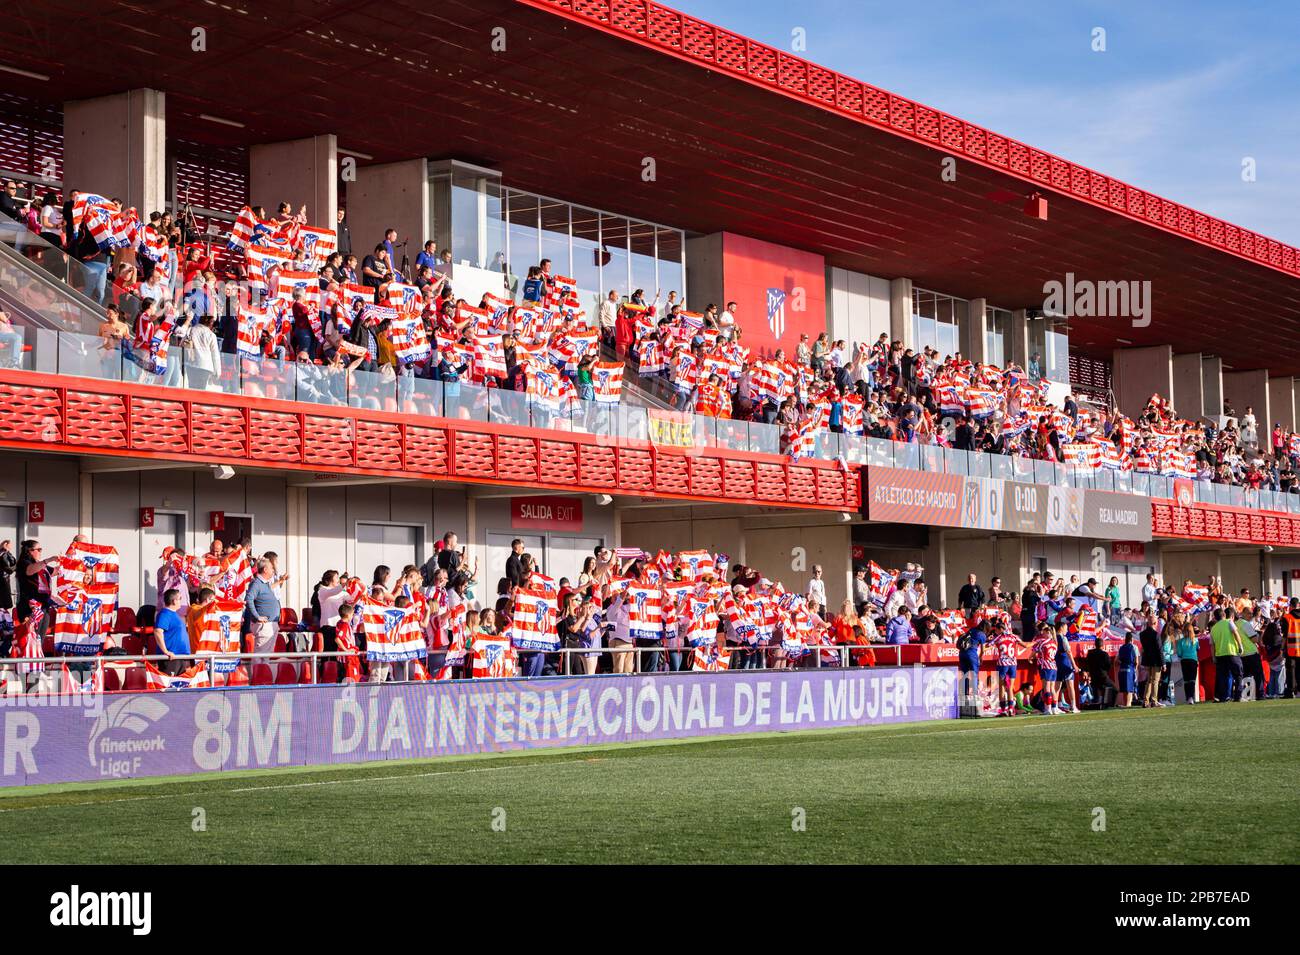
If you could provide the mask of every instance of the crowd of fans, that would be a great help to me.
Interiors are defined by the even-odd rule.
[[[930,600],[921,566],[887,569],[872,562],[855,568],[851,596],[835,611],[828,607],[823,569],[816,565],[802,593],[788,591],[756,570],[702,550],[650,555],[635,548],[596,548],[575,576],[550,577],[516,539],[493,591],[453,532],[448,532],[424,566],[378,567],[363,577],[329,569],[321,576],[301,620],[282,611],[286,581],[275,552],[255,556],[249,540],[229,548],[217,539],[199,556],[168,547],[156,574],[158,605],[141,608],[129,628],[117,627],[117,552],[78,536],[63,554],[46,556],[37,540],[0,543],[0,653],[29,684],[40,678],[47,655],[76,657],[62,671],[64,692],[89,689],[100,673],[92,658],[150,654],[150,688],[247,683],[259,661],[244,654],[321,653],[302,679],[369,681],[733,669],[894,665],[903,660],[894,648],[912,644],[948,644],[948,655],[928,662],[957,662],[965,694],[996,714],[1076,712],[1087,707],[1172,705],[1178,687],[1188,704],[1200,701],[1199,682],[1213,686],[1206,699],[1240,700],[1248,678],[1255,698],[1293,697],[1300,657],[1300,599],[1225,594],[1219,582],[1162,586],[1149,574],[1137,606],[1125,606],[1116,577],[1103,589],[1096,581],[1036,572],[1017,593],[993,578],[986,589],[972,573],[951,608]]]
[[[107,358],[121,350],[147,372],[179,385],[182,349],[190,387],[214,386],[225,354],[240,355],[243,376],[254,383],[265,360],[289,361],[343,374],[359,371],[523,391],[561,411],[571,399],[618,402],[624,370],[662,381],[675,409],[703,415],[779,425],[782,451],[798,458],[813,453],[818,434],[829,432],[1282,491],[1300,492],[1300,437],[1278,426],[1261,436],[1253,407],[1214,418],[1183,419],[1157,394],[1135,421],[1112,407],[1084,407],[1070,394],[1059,407],[1049,403],[1038,357],[1002,368],[925,348],[913,350],[883,334],[872,344],[803,335],[795,349],[758,357],[747,347],[736,301],[691,311],[675,290],[648,300],[644,290],[611,291],[589,320],[573,281],[554,272],[549,259],[529,268],[517,301],[504,290],[468,302],[453,291],[450,251],[428,240],[411,264],[394,229],[357,259],[343,209],[330,230],[308,226],[305,210],[244,208],[221,255],[168,213],[153,212],[144,223],[117,201],[71,192],[61,203],[54,193],[27,209],[7,198],[3,210],[78,258],[96,275],[112,274],[108,289],[89,289],[109,310],[101,331]],[[602,340],[617,361],[602,361]]]

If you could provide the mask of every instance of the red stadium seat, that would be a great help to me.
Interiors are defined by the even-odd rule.
[[[255,662],[252,668],[252,674],[250,682],[253,686],[271,685],[274,681],[273,675],[270,665],[264,662]]]
[[[135,667],[127,668],[115,666],[105,666],[103,669],[103,687],[105,692],[115,692],[123,689],[124,683],[123,674],[131,669],[135,669]]]
[[[289,607],[283,607],[281,611],[279,624],[281,629],[290,630],[296,629],[298,624],[298,617],[295,611]]]
[[[120,607],[117,611],[115,623],[113,632],[117,634],[131,634],[136,626],[136,615],[134,610],[129,607]]]
[[[142,691],[146,690],[148,685],[146,679],[144,667],[141,665],[135,665],[125,671],[125,678],[123,684],[123,689],[130,691]]]
[[[295,684],[299,682],[297,668],[295,664],[288,662],[280,662],[277,666],[274,683],[279,684]]]
[[[338,682],[338,664],[335,659],[331,658],[323,661],[320,668],[320,678],[319,682],[323,684],[332,684]]]
[[[300,662],[300,682],[306,684],[318,682],[322,662],[320,658],[310,658]],[[311,646],[311,652],[318,653],[323,651],[323,636],[318,632],[313,634]]]
[[[315,616],[310,607],[308,607],[301,610],[299,619],[312,627],[317,627],[320,622],[316,620]]]
[[[143,655],[145,643],[143,637],[137,633],[127,633],[122,637],[121,646],[129,656],[136,656]]]

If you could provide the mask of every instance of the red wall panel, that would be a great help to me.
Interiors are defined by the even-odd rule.
[[[62,397],[56,388],[34,387],[5,383],[0,383],[0,404],[5,408],[4,423],[7,432],[20,440],[49,443],[59,443],[65,440]]]
[[[243,458],[248,457],[247,436],[244,408],[220,405],[207,405],[195,403],[191,405],[191,422],[192,448],[194,453],[211,456]]]
[[[188,451],[190,428],[186,406],[182,401],[170,401],[155,399],[136,399],[130,403],[131,448],[156,451]]]
[[[683,494],[690,493],[689,457],[682,455],[661,453],[655,458],[655,489],[661,493]]]
[[[571,486],[579,484],[578,459],[578,446],[571,442],[543,440],[539,443],[541,448],[538,477],[541,482]]]
[[[69,442],[97,447],[126,448],[127,444],[127,422],[126,399],[117,395],[68,390],[66,401],[67,414],[66,423],[66,434]]]
[[[304,460],[308,463],[326,467],[346,468],[354,465],[353,450],[356,444],[352,419],[317,415],[305,415]]]
[[[456,431],[454,435],[454,471],[457,476],[494,478],[497,473],[497,463],[492,435],[484,433]]]
[[[303,437],[299,416],[293,413],[272,411],[252,408],[249,413],[249,455],[257,460],[283,462],[297,462],[303,460]]]
[[[445,429],[409,425],[404,428],[404,455],[406,468],[423,473],[447,474],[449,470],[447,433]]]
[[[754,462],[723,459],[723,477],[726,497],[735,501],[743,503],[754,502],[756,495],[755,490],[755,467]]]
[[[755,496],[762,500],[785,500],[787,496],[786,469],[780,466],[758,463],[755,470]],[[804,492],[805,496],[811,499],[815,497],[815,493],[812,489],[811,482],[807,483]]]
[[[497,475],[498,479],[535,483],[538,475],[538,457],[537,444],[534,439],[507,435],[500,435],[497,440]]]
[[[619,448],[617,452],[618,464],[618,485],[620,489],[630,491],[651,491],[654,486],[654,466],[652,454],[649,449]]]
[[[400,427],[397,423],[356,420],[356,437],[355,464],[359,467],[374,469],[399,471],[403,469],[402,443]]]
[[[744,343],[757,354],[770,354],[780,347],[792,358],[802,332],[814,339],[827,328],[825,294],[825,262],[823,256],[725,232],[722,238],[722,281],[725,301],[717,303],[720,309],[730,300],[737,301],[739,319],[745,330]],[[774,290],[784,296],[779,316],[769,320],[768,290]]]
[[[724,495],[721,464],[719,459],[700,456],[690,457],[690,487],[691,493],[703,496],[720,497]]]

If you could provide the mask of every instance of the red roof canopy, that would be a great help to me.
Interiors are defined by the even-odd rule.
[[[388,161],[416,156],[453,157],[499,168],[510,185],[704,233],[726,229],[824,254],[830,264],[887,277],[908,276],[919,286],[1012,308],[1042,305],[1044,283],[1072,271],[1078,279],[1152,281],[1153,322],[1141,330],[1122,319],[1073,319],[1072,344],[1085,353],[1104,355],[1120,340],[1218,354],[1233,368],[1267,367],[1275,374],[1300,374],[1300,259],[1295,250],[1004,137],[645,0],[440,0],[436,3],[289,0],[270,5],[99,2],[49,0],[13,9],[0,40],[4,63],[51,77],[48,82],[5,76],[16,91],[54,103],[147,86],[167,91],[168,135],[223,145],[257,143],[334,131],[341,147]],[[1050,200],[1047,221],[1027,217],[1021,207],[1034,191]],[[940,177],[944,156],[957,158],[955,182]],[[206,29],[206,52],[192,51],[194,27]],[[246,124],[240,129],[201,120],[202,113]],[[640,177],[646,156],[657,164],[653,183]],[[491,47],[496,28],[504,29],[505,51]]]

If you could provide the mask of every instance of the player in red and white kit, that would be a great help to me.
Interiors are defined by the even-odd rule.
[[[995,618],[989,621],[992,634],[992,642],[995,649],[999,679],[999,703],[998,716],[1010,716],[1015,714],[1015,706],[1014,695],[1018,661],[1017,656],[1022,641],[999,619]]]
[[[1043,686],[1042,688],[1044,712],[1050,715],[1055,715],[1059,712],[1056,705],[1057,679],[1056,659],[1057,649],[1057,641],[1055,631],[1047,624],[1040,624],[1032,648]]]

